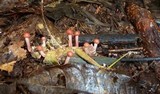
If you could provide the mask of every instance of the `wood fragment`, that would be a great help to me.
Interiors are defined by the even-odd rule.
[[[159,30],[157,25],[151,14],[151,12],[134,4],[129,4],[127,8],[125,9],[127,9],[127,13],[128,17],[135,27],[136,27],[137,31],[137,32],[142,40],[143,44],[143,46],[146,51],[144,51],[145,54],[152,57],[156,57],[160,56],[160,38],[158,34],[158,32]]]
[[[160,57],[160,38],[158,33],[159,31],[159,29],[156,23],[154,18],[152,17],[151,12],[134,4],[128,4],[128,6],[126,8],[127,13],[128,17],[135,27],[136,27],[137,31],[137,32],[142,40],[143,46],[145,50],[144,49],[144,54],[150,57]],[[153,64],[155,64],[155,68],[156,74],[158,79],[160,80],[160,61],[155,63]]]
[[[116,49],[108,50],[108,52],[114,53],[121,52],[134,51],[143,50],[143,47],[138,47],[136,48],[130,48],[126,49],[128,48],[124,49]]]

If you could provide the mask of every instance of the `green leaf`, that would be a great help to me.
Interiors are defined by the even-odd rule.
[[[104,66],[102,66],[99,64],[93,59],[88,55],[81,49],[80,48],[76,48],[75,50],[76,54],[85,60],[89,63],[90,63],[100,68],[104,68]]]

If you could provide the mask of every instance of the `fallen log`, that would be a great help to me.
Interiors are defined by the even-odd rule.
[[[137,31],[137,32],[142,40],[144,48],[146,51],[145,50],[146,55],[153,57],[157,57],[160,56],[160,38],[158,34],[158,27],[155,21],[151,15],[150,11],[149,11],[134,4],[129,4],[127,8],[127,13],[128,17],[135,27],[136,27]]]
[[[151,12],[143,8],[142,8],[135,4],[131,4],[131,3],[126,7],[126,11],[129,19],[133,24],[136,28],[137,33],[140,37],[142,40],[143,47],[144,49],[144,53],[146,56],[153,57],[159,57],[160,55],[160,38],[158,34],[159,30],[154,18],[152,17]],[[156,61],[155,66],[155,70],[157,74],[157,76],[160,80],[160,63],[157,63]]]

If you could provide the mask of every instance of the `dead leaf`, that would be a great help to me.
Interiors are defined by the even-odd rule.
[[[49,51],[47,53],[43,61],[44,63],[51,64],[59,64],[59,59],[69,51],[73,50],[70,48],[64,48],[66,49],[62,48],[57,48],[57,49]]]
[[[11,51],[15,57],[19,58],[17,59],[22,59],[26,58],[26,50],[25,50],[22,48],[21,48],[24,44],[24,42],[22,41],[18,42],[15,42],[7,48],[9,48],[9,51]]]
[[[13,69],[14,63],[15,65],[16,61],[14,61],[0,65],[0,70],[4,70],[8,72],[11,72]]]

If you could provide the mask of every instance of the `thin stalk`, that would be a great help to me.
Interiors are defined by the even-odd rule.
[[[143,47],[136,47],[138,48],[134,48],[122,49],[117,49],[107,50],[110,52],[114,53],[119,52],[123,52],[132,51],[143,50]]]
[[[113,66],[123,58],[129,54],[131,53],[128,52],[115,61],[110,65],[106,68],[109,69]]]
[[[53,46],[55,42],[56,44],[57,45],[62,48],[62,47],[52,35],[50,31],[48,26],[47,25],[44,15],[44,9],[43,5],[44,1],[42,0],[41,1],[41,13],[42,11],[41,15],[42,13],[42,18],[45,26],[50,37],[51,37],[51,42]]]

